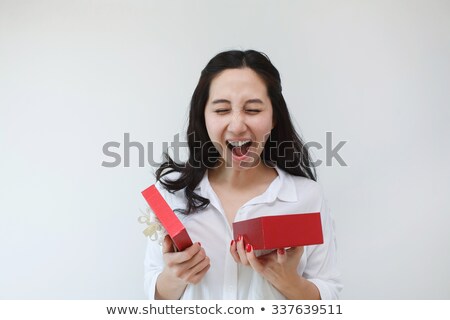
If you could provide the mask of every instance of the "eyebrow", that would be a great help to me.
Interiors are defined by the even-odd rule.
[[[231,101],[230,101],[226,99],[216,99],[212,101],[212,104],[216,104],[225,103],[231,104]],[[246,101],[244,105],[251,103],[256,103],[263,104],[262,100],[257,98],[253,99],[250,99]]]
[[[216,104],[225,103],[231,104],[232,103],[228,100],[224,99],[216,99],[212,101],[212,104]]]

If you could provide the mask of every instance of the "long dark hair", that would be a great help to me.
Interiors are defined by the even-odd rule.
[[[156,178],[170,193],[183,189],[189,205],[183,212],[188,214],[207,207],[211,201],[193,192],[202,179],[207,169],[215,167],[220,155],[213,145],[207,132],[204,114],[205,107],[209,97],[209,91],[212,80],[220,73],[226,69],[249,68],[256,72],[266,84],[269,97],[271,101],[275,126],[272,130],[265,145],[261,158],[267,164],[275,165],[290,174],[316,180],[316,173],[311,161],[308,151],[304,143],[295,130],[282,93],[281,81],[279,73],[265,54],[253,50],[243,51],[233,50],[220,53],[213,57],[202,71],[199,81],[191,99],[187,134],[189,157],[186,163],[177,163],[165,152],[165,161],[156,172]],[[180,173],[176,180],[162,179],[165,175],[174,172]]]

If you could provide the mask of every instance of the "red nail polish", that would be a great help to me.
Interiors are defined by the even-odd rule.
[[[233,240],[231,240],[230,246],[234,246],[233,245],[235,241]]]
[[[198,243],[198,244],[201,248],[201,243],[199,242]]]
[[[247,244],[246,249],[247,252],[251,252],[252,250],[252,246],[249,244]]]
[[[285,253],[285,249],[283,248],[279,249],[278,248],[278,252],[280,255],[284,255]]]

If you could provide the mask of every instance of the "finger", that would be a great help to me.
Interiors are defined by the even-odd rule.
[[[302,246],[298,246],[300,247],[292,247],[286,250],[286,253],[291,256],[291,255],[296,257],[300,257],[302,256],[304,252],[304,247]]]
[[[201,244],[197,242],[192,245],[181,252],[169,252],[165,254],[166,258],[169,260],[168,263],[170,265],[181,264],[191,259],[202,249]]]
[[[277,249],[277,261],[279,264],[283,264],[286,263],[287,260],[287,256],[286,251],[284,248],[281,248]]]
[[[200,251],[203,249],[201,246],[200,242],[199,242],[192,244],[192,245],[181,252],[179,256],[180,262],[181,263],[185,261],[187,261],[191,259]]]
[[[173,242],[169,235],[166,235],[163,241],[162,250],[163,254],[171,252],[174,252],[173,243]]]
[[[210,265],[208,264],[205,268],[196,274],[190,279],[190,283],[195,284],[199,283],[203,278],[208,270],[210,269]]]
[[[239,258],[240,262],[244,265],[248,265],[249,264],[246,256],[246,252],[244,248],[244,241],[242,236],[239,236],[237,243],[237,251]]]
[[[188,270],[190,277],[192,277],[199,273],[200,273],[206,268],[209,266],[210,266],[210,261],[209,257],[205,257],[205,258]]]
[[[179,266],[180,268],[178,276],[186,282],[192,282],[192,280],[196,275],[200,273],[206,268],[210,265],[210,260],[206,255],[202,260],[197,263],[190,268],[186,268],[186,266]]]
[[[230,244],[230,252],[232,256],[236,263],[240,263],[240,259],[238,254],[237,251],[236,241],[232,240]]]
[[[207,258],[205,250],[202,248],[188,260],[180,264],[179,267],[183,269],[188,270],[192,268]]]
[[[263,264],[262,264],[256,256],[254,252],[253,248],[250,244],[248,245],[247,246],[246,253],[246,257],[250,265],[255,271],[259,273],[263,272],[264,268]]]

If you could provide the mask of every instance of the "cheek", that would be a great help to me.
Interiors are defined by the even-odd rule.
[[[211,138],[212,130],[214,127],[214,125],[213,125],[211,117],[209,117],[206,113],[205,116],[205,126],[208,134]]]
[[[223,153],[223,148],[221,144],[220,143],[220,131],[218,130],[218,126],[217,122],[213,121],[210,121],[213,119],[209,119],[209,122],[205,117],[206,128],[209,138],[218,152],[222,155]]]
[[[258,119],[258,120],[254,122],[253,126],[258,133],[259,136],[264,136],[269,135],[274,126],[274,123],[272,119],[272,115],[265,117],[262,119]]]
[[[219,120],[213,116],[206,116],[205,114],[205,123],[207,132],[211,140],[217,140],[220,135],[220,130],[221,124]]]

